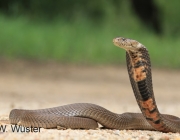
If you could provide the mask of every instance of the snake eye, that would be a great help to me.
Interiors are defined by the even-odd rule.
[[[121,39],[124,41],[127,39],[123,38]]]

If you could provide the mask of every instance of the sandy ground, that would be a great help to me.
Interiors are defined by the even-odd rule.
[[[26,62],[19,61],[13,63],[3,62],[0,69],[0,120],[8,118],[8,115],[11,109],[17,108],[26,109],[36,109],[53,107],[73,103],[84,102],[98,104],[114,112],[120,113],[127,112],[140,112],[140,111],[134,98],[125,66],[94,66],[62,65],[55,63],[44,64],[40,63]],[[71,129],[63,130],[49,129],[49,130],[40,128],[40,132],[25,133],[27,132],[12,132],[11,125],[7,125],[6,132],[2,132],[2,126],[6,126],[1,121],[0,126],[1,126],[0,133],[0,139],[42,139],[66,139],[68,140],[85,139],[89,140],[94,139],[102,140],[107,139],[153,139],[173,139],[180,140],[180,134],[176,133],[164,133],[153,131],[127,130],[69,130]],[[153,82],[156,99],[160,112],[180,116],[180,71],[171,70],[153,69]]]

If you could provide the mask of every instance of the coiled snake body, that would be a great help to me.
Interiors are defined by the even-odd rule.
[[[180,118],[170,115],[160,114],[157,108],[153,92],[151,73],[151,67],[149,55],[147,49],[140,43],[136,41],[131,39],[127,39],[120,37],[113,39],[115,45],[126,50],[126,56],[127,66],[128,72],[132,87],[135,96],[142,113],[132,113],[116,114],[100,106],[93,104],[85,103],[81,103],[73,104],[51,108],[46,109],[34,110],[26,110],[14,109],[10,112],[9,119],[11,124],[16,124],[28,127],[59,128],[57,129],[70,128],[77,128],[94,129],[98,127],[97,121],[106,128],[117,129],[121,130],[124,129],[133,129],[156,130],[164,132],[180,132]]]

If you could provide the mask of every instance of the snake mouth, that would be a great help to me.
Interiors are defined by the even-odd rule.
[[[114,45],[118,46],[117,45],[118,41],[117,42],[117,38],[114,38],[113,41]]]

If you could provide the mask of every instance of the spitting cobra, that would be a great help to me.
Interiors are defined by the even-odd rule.
[[[126,50],[126,55],[127,67],[130,80],[133,91],[137,102],[139,106],[142,113],[129,113],[117,114],[110,111],[100,106],[94,104],[86,103],[79,103],[61,106],[52,108],[35,110],[30,110],[14,109],[10,112],[9,119],[10,123],[20,125],[27,127],[32,127],[53,128],[62,129],[66,128],[79,129],[81,128],[86,129],[95,129],[98,127],[98,123],[102,125],[104,128],[113,129],[117,129],[121,130],[126,129],[154,130],[165,132],[180,132],[180,118],[170,115],[164,114],[160,114],[156,104],[153,91],[151,71],[151,67],[150,58],[147,50],[145,46],[135,40],[118,37],[112,40],[115,45]]]

